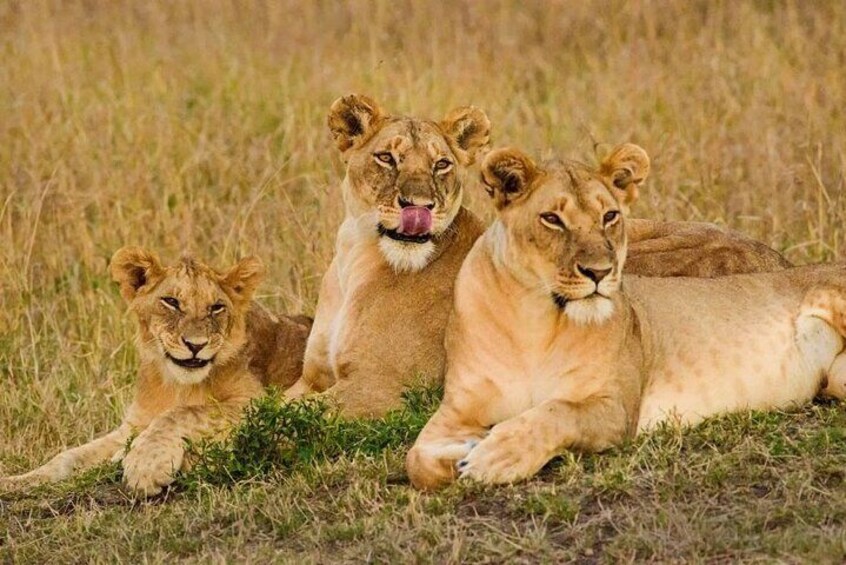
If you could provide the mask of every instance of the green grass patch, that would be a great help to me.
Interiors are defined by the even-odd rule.
[[[304,399],[286,402],[279,391],[274,391],[254,401],[246,408],[242,422],[225,440],[201,442],[188,446],[196,461],[191,471],[180,476],[176,484],[181,487],[192,488],[202,485],[230,485],[236,482],[266,477],[272,473],[293,471],[344,455],[377,455],[386,450],[410,446],[437,406],[442,394],[442,388],[413,387],[403,392],[403,407],[387,414],[384,418],[375,420],[347,420],[340,417],[331,404],[321,399]]]

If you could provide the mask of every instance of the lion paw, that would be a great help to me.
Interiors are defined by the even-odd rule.
[[[161,492],[162,488],[168,486],[174,481],[176,471],[180,469],[184,456],[184,451],[181,447],[170,447],[165,445],[141,443],[141,445],[133,446],[123,458],[123,479],[125,484],[136,493],[145,497],[154,496]]]
[[[527,443],[526,435],[514,432],[498,432],[495,427],[490,435],[471,449],[468,455],[459,461],[456,465],[460,478],[468,478],[490,484],[513,483],[529,477],[537,473],[546,461],[539,457],[535,456],[531,453],[531,445]]]

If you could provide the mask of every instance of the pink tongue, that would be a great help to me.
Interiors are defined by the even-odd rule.
[[[401,214],[399,227],[397,231],[402,234],[416,236],[427,234],[431,231],[432,219],[431,212],[428,208],[420,206],[409,206],[402,209]]]

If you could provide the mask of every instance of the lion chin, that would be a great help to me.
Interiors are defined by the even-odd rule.
[[[568,301],[564,309],[564,313],[568,319],[574,322],[575,324],[584,326],[601,324],[607,321],[613,316],[615,308],[613,301],[606,297],[596,294],[582,299]]]
[[[420,243],[396,241],[387,237],[381,237],[379,243],[379,248],[389,265],[398,273],[411,273],[420,271],[428,265],[435,250],[435,244],[431,241]]]
[[[163,366],[163,376],[168,380],[176,384],[185,385],[192,385],[200,383],[208,377],[213,365],[211,362],[202,367],[194,368],[187,368],[181,367],[166,357],[162,362]]]

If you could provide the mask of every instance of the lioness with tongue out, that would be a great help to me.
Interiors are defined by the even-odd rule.
[[[290,398],[324,390],[336,399],[343,415],[377,417],[401,405],[401,392],[412,382],[439,383],[443,378],[445,358],[443,339],[452,304],[454,283],[463,260],[483,230],[483,224],[462,205],[463,182],[467,169],[489,145],[490,123],[483,110],[470,106],[455,109],[439,121],[389,115],[370,97],[350,94],[332,103],[327,122],[347,168],[341,187],[346,214],[337,234],[335,255],[322,282],[313,328],[307,346],[302,377],[286,394]],[[665,276],[712,276],[729,273],[772,270],[786,265],[779,255],[762,244],[707,224],[632,220],[626,225],[629,243],[629,272]],[[619,154],[613,154],[601,165],[616,175],[630,174],[629,165]]]

